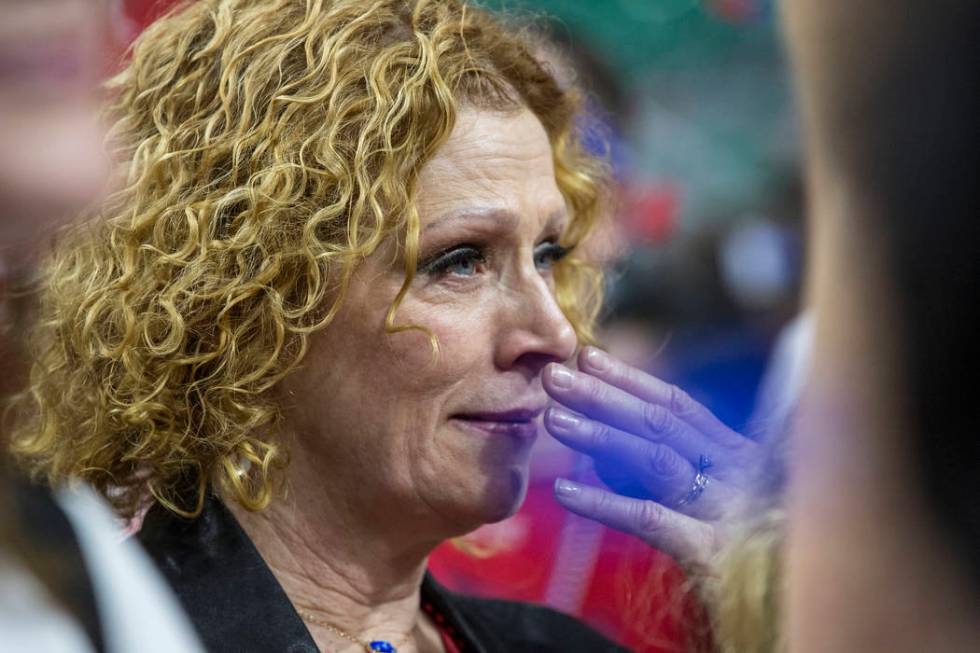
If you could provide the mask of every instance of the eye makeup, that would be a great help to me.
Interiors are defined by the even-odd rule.
[[[483,246],[469,243],[452,246],[420,261],[418,268],[418,273],[433,276],[453,272],[461,276],[470,276],[480,271],[480,266],[487,264],[487,257]],[[547,270],[564,258],[570,253],[571,248],[560,245],[556,239],[549,239],[536,246],[533,255],[535,267],[541,270]]]
[[[567,256],[572,250],[572,248],[560,245],[556,239],[543,242],[536,247],[534,253],[534,258],[535,266],[541,269],[547,269]]]
[[[421,274],[432,275],[437,275],[448,272],[455,268],[463,270],[463,274],[471,274],[476,272],[479,265],[487,263],[481,247],[471,244],[461,244],[443,250],[419,263],[418,270]]]

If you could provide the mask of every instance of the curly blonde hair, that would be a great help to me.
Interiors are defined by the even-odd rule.
[[[106,494],[122,515],[132,514],[150,491],[159,502],[182,514],[197,514],[209,482],[255,511],[267,505],[287,456],[276,430],[281,418],[272,388],[302,361],[311,333],[328,325],[340,306],[351,272],[387,238],[395,237],[405,254],[405,281],[386,319],[389,332],[418,327],[395,324],[395,312],[416,271],[419,230],[415,201],[418,172],[450,134],[461,104],[502,111],[526,107],[541,121],[552,146],[556,178],[572,218],[562,242],[573,246],[583,239],[599,216],[606,167],[579,144],[580,94],[562,86],[536,56],[532,32],[509,29],[487,12],[455,0],[202,0],[183,4],[147,29],[133,46],[131,61],[110,84],[110,142],[123,167],[120,184],[98,215],[68,230],[45,265],[30,387],[14,402],[13,450],[34,474],[55,483],[78,476]],[[556,297],[583,342],[589,340],[600,300],[598,271],[573,254],[555,266]]]

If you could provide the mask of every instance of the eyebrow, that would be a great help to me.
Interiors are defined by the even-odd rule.
[[[508,227],[513,227],[519,222],[519,215],[509,209],[497,207],[489,207],[485,208],[466,208],[448,212],[440,216],[431,222],[423,229],[423,233],[444,225],[463,221],[478,220],[491,220],[504,223]],[[551,229],[559,223],[567,219],[567,209],[563,207],[554,211],[549,215],[545,224],[545,230]]]

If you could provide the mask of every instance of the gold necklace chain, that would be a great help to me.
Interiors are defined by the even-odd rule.
[[[373,643],[366,642],[345,631],[331,624],[319,619],[312,614],[302,609],[297,609],[297,613],[306,621],[322,627],[339,636],[363,648],[366,653],[397,653],[398,647],[391,643],[385,640],[376,640],[382,646],[376,647],[372,646]]]

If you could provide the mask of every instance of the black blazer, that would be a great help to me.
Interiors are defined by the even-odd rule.
[[[209,496],[201,516],[193,520],[182,519],[158,505],[150,509],[138,538],[174,589],[208,650],[214,653],[317,653],[319,648],[264,560],[232,515],[217,498]],[[546,607],[508,601],[470,598],[447,591],[426,574],[421,590],[423,602],[429,603],[444,616],[461,653],[628,653],[624,648],[617,646],[578,620]]]

